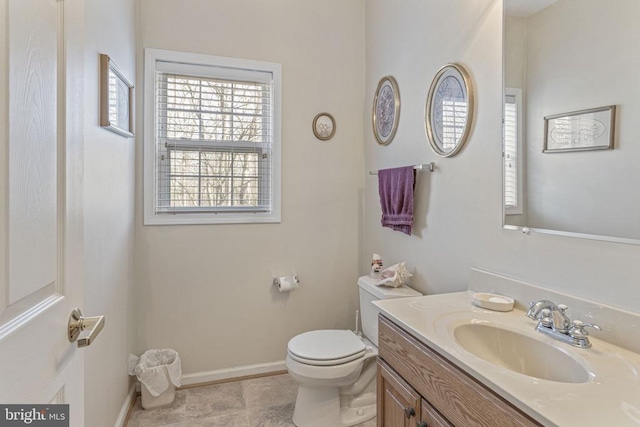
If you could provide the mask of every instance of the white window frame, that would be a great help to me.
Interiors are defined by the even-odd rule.
[[[281,219],[281,95],[282,78],[281,64],[266,62],[156,49],[145,48],[144,91],[144,138],[143,161],[143,197],[144,225],[151,225],[262,223],[279,223]],[[221,211],[215,212],[200,212],[196,210],[188,212],[156,212],[156,185],[157,175],[156,152],[157,124],[156,93],[156,74],[158,61],[174,63],[178,66],[185,63],[189,66],[216,67],[220,70],[229,71],[229,75],[215,77],[233,77],[248,71],[270,72],[273,77],[273,91],[272,118],[273,140],[271,150],[271,209],[266,212]]]
[[[503,204],[505,215],[520,215],[524,213],[523,206],[523,158],[524,154],[523,149],[523,113],[522,90],[518,88],[505,88],[505,96],[513,96],[515,100],[517,114],[516,121],[517,130],[516,133],[516,177],[517,181],[516,190],[516,207],[509,207],[505,205],[504,183],[506,172],[503,165]],[[504,163],[506,154],[503,146],[503,161]],[[505,102],[503,97],[503,110]]]

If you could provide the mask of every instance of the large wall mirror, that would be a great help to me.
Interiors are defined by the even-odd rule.
[[[506,228],[567,235],[626,243],[640,244],[640,76],[640,50],[637,45],[640,40],[640,0],[505,0],[504,63],[504,224]],[[555,137],[544,123],[562,127],[563,137],[553,141],[561,149],[543,152],[546,137]],[[589,110],[613,106],[613,117],[593,115]],[[598,141],[613,138],[612,148]]]

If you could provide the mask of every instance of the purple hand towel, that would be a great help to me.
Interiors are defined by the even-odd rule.
[[[412,166],[398,168],[379,170],[378,175],[379,193],[382,212],[381,225],[411,236],[412,229],[414,206],[415,168]]]

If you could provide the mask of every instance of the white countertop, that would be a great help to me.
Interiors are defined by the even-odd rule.
[[[610,426],[615,427],[640,426],[640,355],[596,338],[591,338],[592,348],[582,349],[553,339],[535,331],[535,322],[528,318],[521,309],[508,312],[494,312],[471,305],[472,292],[455,293],[376,301],[383,314],[419,340],[435,350],[502,397],[544,425],[564,427]],[[589,372],[589,381],[582,383],[566,383],[544,380],[524,375],[490,363],[467,351],[458,344],[453,336],[452,328],[462,323],[489,323],[525,335],[554,346],[570,356]]]

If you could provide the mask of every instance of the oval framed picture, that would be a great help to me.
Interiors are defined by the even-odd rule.
[[[329,140],[335,135],[336,129],[336,125],[334,117],[328,113],[324,112],[318,114],[314,117],[312,127],[315,137],[319,139],[324,141]]]
[[[373,103],[372,122],[374,135],[378,143],[382,145],[386,145],[390,144],[394,137],[398,126],[400,111],[400,96],[398,86],[394,77],[390,76],[385,76],[379,82],[375,95]]]
[[[470,133],[474,109],[474,95],[470,79],[465,69],[457,64],[450,63],[442,67],[435,76],[428,92],[425,110],[425,130],[429,142],[434,152],[443,157],[450,157],[456,155],[463,147]]]

